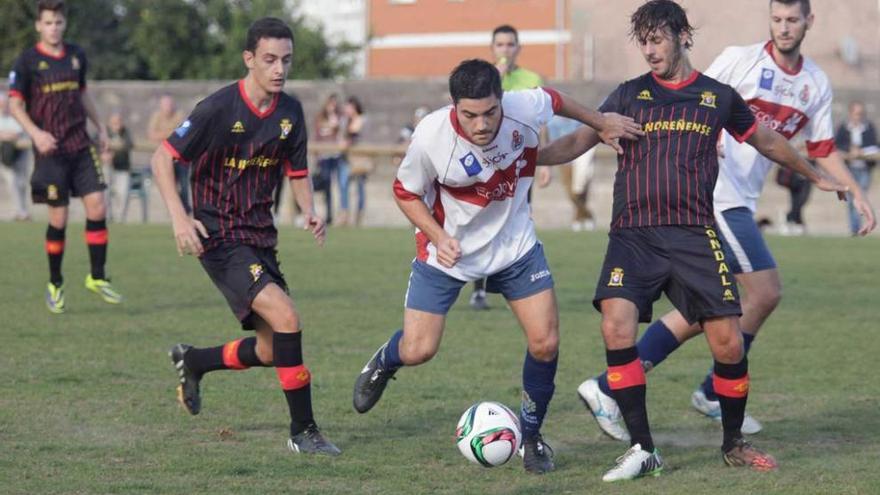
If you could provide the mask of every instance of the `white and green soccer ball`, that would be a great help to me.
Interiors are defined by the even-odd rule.
[[[484,467],[496,467],[505,464],[517,451],[521,445],[522,437],[517,416],[507,407],[501,403],[488,401],[476,403],[465,411],[458,423],[456,430],[456,442],[461,453],[470,461]]]

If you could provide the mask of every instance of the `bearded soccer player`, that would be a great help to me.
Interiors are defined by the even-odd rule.
[[[863,219],[859,234],[864,236],[876,227],[873,209],[865,194],[852,177],[834,144],[831,109],[832,93],[827,76],[813,61],[800,55],[800,46],[813,21],[809,0],[772,0],[770,4],[770,41],[743,47],[730,47],[724,50],[706,71],[706,75],[732,86],[746,101],[756,118],[788,139],[802,137],[806,139],[808,153],[825,171],[851,190],[853,206]],[[772,162],[752,147],[739,143],[728,133],[724,133],[721,141],[720,170],[714,193],[714,213],[730,269],[743,292],[741,326],[743,333],[744,349],[747,354],[760,328],[781,301],[781,280],[776,263],[754,219],[756,204]],[[673,311],[651,324],[638,342],[639,355],[646,371],[656,367],[683,342],[700,333],[700,326],[689,324],[679,311]],[[612,396],[606,374],[584,381],[577,391],[604,432],[619,440],[630,440]],[[717,421],[721,421],[721,407],[710,372],[692,395],[691,402],[698,411]],[[746,413],[743,426],[743,433],[754,434],[761,430],[761,424]]]
[[[437,352],[444,329],[446,315],[465,283],[486,277],[488,291],[503,293],[524,331],[528,346],[523,367],[523,397],[520,417],[524,440],[524,468],[529,472],[542,474],[554,469],[552,453],[539,432],[554,390],[558,345],[558,315],[552,277],[541,243],[537,240],[526,197],[534,176],[539,130],[556,112],[598,128],[604,141],[613,142],[620,137],[633,137],[640,132],[632,119],[602,115],[549,88],[503,93],[498,69],[484,60],[469,60],[460,64],[452,73],[448,82],[453,105],[430,113],[418,125],[394,183],[394,196],[399,207],[416,228],[417,257],[413,261],[405,305],[403,329],[394,333],[369,360],[355,382],[353,404],[358,413],[368,412],[379,400],[389,380],[402,366],[415,366],[430,360]]]
[[[723,428],[722,454],[725,464],[763,470],[776,469],[776,460],[744,440],[741,432],[749,385],[748,367],[739,326],[740,302],[713,215],[713,191],[718,173],[716,142],[723,128],[738,142],[746,142],[771,159],[806,176],[822,190],[843,192],[847,188],[815,172],[796,152],[782,135],[758,123],[747,105],[734,89],[694,70],[687,59],[693,30],[682,7],[671,0],[650,0],[631,15],[631,33],[652,71],[619,86],[599,109],[630,116],[642,124],[646,137],[634,142],[624,142],[615,178],[613,213],[608,247],[593,303],[601,311],[610,389],[630,435],[631,447],[603,477],[606,482],[659,474],[664,465],[650,433],[645,400],[646,388],[645,373],[635,344],[639,322],[650,322],[653,303],[663,291],[689,324],[699,324],[705,333],[714,359],[713,377],[720,404]],[[538,163],[552,164],[569,161],[599,141],[594,132],[584,128],[541,151]]]
[[[277,236],[271,211],[273,192],[285,177],[289,178],[294,195],[306,218],[305,228],[311,231],[319,245],[324,244],[325,224],[314,212],[311,185],[307,171],[307,137],[301,102],[282,92],[293,55],[293,35],[287,24],[276,18],[262,18],[249,27],[243,59],[248,71],[246,78],[221,89],[200,102],[189,116],[154,153],[152,167],[158,186],[170,214],[178,252],[194,254],[224,297],[245,330],[255,330],[255,336],[235,340],[217,347],[199,348],[177,343],[169,353],[179,377],[178,400],[190,414],[198,414],[201,407],[200,382],[205,373],[217,370],[241,370],[253,367],[274,367],[289,408],[291,421],[288,448],[294,452],[337,456],[341,451],[323,436],[313,418],[309,369],[303,364],[301,322],[279,267],[276,250]],[[175,186],[173,159],[191,164],[194,217],[188,217]]]
[[[86,213],[85,239],[88,246],[91,269],[85,280],[85,288],[99,295],[106,303],[115,304],[122,302],[122,297],[111,285],[105,273],[108,242],[104,193],[106,185],[96,150],[87,132],[87,118],[98,128],[100,144],[106,147],[107,135],[92,99],[86,88],[87,59],[81,47],[62,41],[66,25],[65,3],[60,0],[40,0],[37,4],[37,16],[35,27],[39,35],[39,43],[21,53],[9,75],[10,112],[29,135],[34,145],[35,164],[31,182],[33,203],[47,203],[49,221],[45,243],[49,263],[50,279],[47,285],[45,301],[50,313],[62,313],[66,310],[62,269],[70,197],[81,197]]]

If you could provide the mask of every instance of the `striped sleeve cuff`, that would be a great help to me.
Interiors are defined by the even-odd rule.
[[[833,140],[834,139],[828,139],[823,141],[813,142],[807,141],[806,144],[808,156],[811,158],[824,158],[828,156],[837,149]]]

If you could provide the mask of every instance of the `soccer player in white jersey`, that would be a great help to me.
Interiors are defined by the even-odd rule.
[[[835,149],[831,110],[832,94],[829,79],[814,62],[801,54],[800,46],[814,20],[809,0],[770,0],[770,41],[743,47],[727,47],[704,74],[734,87],[747,103],[758,121],[788,138],[805,140],[808,154],[832,177],[850,189],[853,205],[863,218],[860,235],[865,235],[875,228],[876,222],[872,206],[847,169],[841,156]],[[746,353],[761,326],[781,300],[781,280],[776,264],[754,220],[757,201],[772,163],[752,147],[737,142],[725,132],[719,144],[720,172],[714,192],[715,217],[724,241],[724,255],[741,288],[743,313],[740,319]],[[646,371],[657,366],[682,343],[701,332],[698,325],[689,325],[679,312],[672,311],[650,325],[638,342],[639,355]],[[629,436],[604,374],[584,381],[578,388],[578,393],[605,433],[617,439],[628,441]],[[710,373],[693,394],[691,400],[695,409],[716,421],[721,421],[721,410]],[[748,434],[758,433],[763,426],[747,413],[741,430]]]
[[[528,472],[545,473],[554,469],[552,453],[543,440],[539,430],[554,390],[558,345],[558,314],[552,277],[530,215],[527,196],[535,171],[540,128],[555,114],[578,120],[598,130],[602,140],[620,150],[617,138],[635,138],[643,133],[632,119],[598,113],[549,88],[503,93],[498,69],[482,59],[462,62],[452,73],[448,82],[453,104],[428,115],[418,124],[394,184],[395,198],[401,210],[416,227],[416,252],[406,296],[403,329],[396,332],[369,360],[355,382],[353,405],[360,414],[369,411],[379,400],[389,380],[401,366],[415,366],[430,360],[438,351],[447,313],[465,283],[487,277],[487,290],[503,294],[524,331],[528,345],[523,368],[523,392],[520,418],[524,440],[523,465]]]

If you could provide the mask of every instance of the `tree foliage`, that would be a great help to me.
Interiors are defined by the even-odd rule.
[[[350,75],[351,67],[348,57],[357,47],[346,44],[334,46],[328,42],[321,28],[312,28],[282,0],[70,0],[68,4],[68,31],[65,38],[83,47],[90,59],[90,79],[229,79],[241,77],[245,71],[241,56],[248,27],[257,18],[273,15],[284,20],[293,28],[295,40],[294,62],[290,77],[300,79],[331,78]],[[0,65],[7,70],[21,51],[36,42],[37,36],[34,30],[34,0],[0,0],[0,32],[4,41],[0,46]]]

